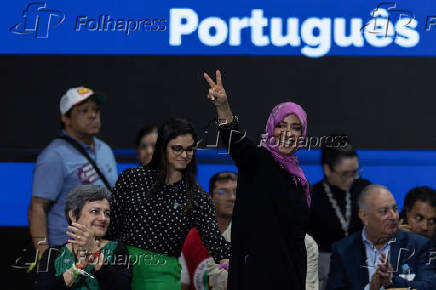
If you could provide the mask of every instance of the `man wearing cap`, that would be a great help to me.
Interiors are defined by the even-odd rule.
[[[28,213],[30,231],[34,245],[40,255],[48,247],[47,242],[51,246],[64,244],[69,238],[66,234],[67,224],[64,215],[65,200],[69,192],[78,185],[87,184],[105,185],[104,181],[84,153],[86,153],[93,160],[110,187],[114,186],[118,176],[115,158],[111,149],[107,144],[95,137],[99,133],[101,124],[100,117],[100,104],[105,100],[104,96],[95,94],[91,89],[83,87],[69,89],[62,97],[60,101],[61,124],[62,130],[61,137],[53,140],[38,156],[34,172],[32,191],[32,198]]]

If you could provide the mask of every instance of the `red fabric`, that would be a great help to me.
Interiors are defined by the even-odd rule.
[[[196,228],[192,228],[189,232],[185,240],[182,250],[182,252],[185,257],[186,262],[190,277],[191,281],[190,289],[195,290],[194,279],[194,274],[196,271],[199,264],[206,259],[208,259],[210,256],[202,241]]]

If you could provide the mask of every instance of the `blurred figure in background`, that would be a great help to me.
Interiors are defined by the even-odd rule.
[[[65,201],[69,192],[77,186],[90,184],[103,185],[110,190],[114,185],[118,177],[117,166],[113,152],[107,144],[95,136],[99,134],[101,125],[100,112],[100,104],[105,103],[105,97],[94,93],[91,89],[83,87],[69,89],[60,100],[61,130],[61,136],[53,140],[38,156],[33,176],[32,197],[28,212],[29,227],[34,245],[40,256],[49,246],[61,245],[67,242],[68,238],[66,231],[68,225],[64,213]]]
[[[419,186],[421,187],[416,187],[408,191],[406,195],[402,211],[400,216],[402,220],[400,225],[400,229],[413,232],[432,239],[435,245],[434,234],[436,226],[436,191],[428,186]]]
[[[141,165],[145,167],[147,165],[151,162],[158,135],[158,128],[155,126],[151,126],[147,125],[140,129],[137,134],[136,141],[136,152],[137,158]]]
[[[331,250],[332,243],[342,239],[357,231],[362,231],[363,225],[358,216],[358,197],[360,193],[366,185],[371,183],[367,180],[359,178],[359,160],[356,152],[348,142],[345,144],[337,144],[329,146],[325,143],[322,148],[322,163],[324,175],[324,179],[314,185],[311,191],[312,199],[312,203],[310,223],[310,231],[319,248],[319,269],[320,289],[324,289],[329,270]]]

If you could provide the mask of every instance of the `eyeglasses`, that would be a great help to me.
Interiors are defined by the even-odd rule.
[[[352,170],[348,171],[344,171],[340,172],[333,170],[336,173],[343,179],[348,179],[352,178],[356,179],[359,178],[360,174],[361,176],[364,170],[362,169],[364,168],[359,168]]]
[[[187,148],[183,148],[183,146],[179,145],[171,145],[170,147],[171,149],[177,157],[183,153],[183,151],[185,151],[187,155],[193,155],[194,153],[197,149],[196,147],[192,147],[192,146]]]
[[[233,194],[235,197],[236,195],[236,189],[231,190],[227,189],[220,189],[216,190],[216,193],[220,195],[227,195],[229,196]]]

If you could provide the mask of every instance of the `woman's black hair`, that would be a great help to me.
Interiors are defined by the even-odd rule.
[[[189,121],[182,119],[171,118],[160,127],[158,133],[158,137],[152,159],[149,165],[150,168],[157,170],[156,180],[150,190],[151,195],[152,194],[156,193],[162,189],[166,183],[167,173],[168,168],[167,147],[168,143],[179,136],[188,134],[192,135],[194,142],[193,146],[197,146],[198,138],[193,126]],[[193,206],[194,190],[201,190],[196,181],[197,171],[197,166],[196,155],[194,151],[191,161],[184,170],[182,177],[187,187],[187,197],[188,201],[185,210],[186,214]]]
[[[140,144],[141,140],[144,136],[149,134],[155,132],[157,133],[158,129],[156,126],[152,125],[147,125],[143,127],[142,127],[137,134],[136,139],[136,146],[137,148]]]
[[[327,137],[335,141],[328,143],[323,143],[321,150],[321,157],[322,165],[326,164],[333,170],[336,165],[344,158],[354,157],[358,157],[357,153],[352,146],[349,141],[349,137],[345,135],[331,135]]]

